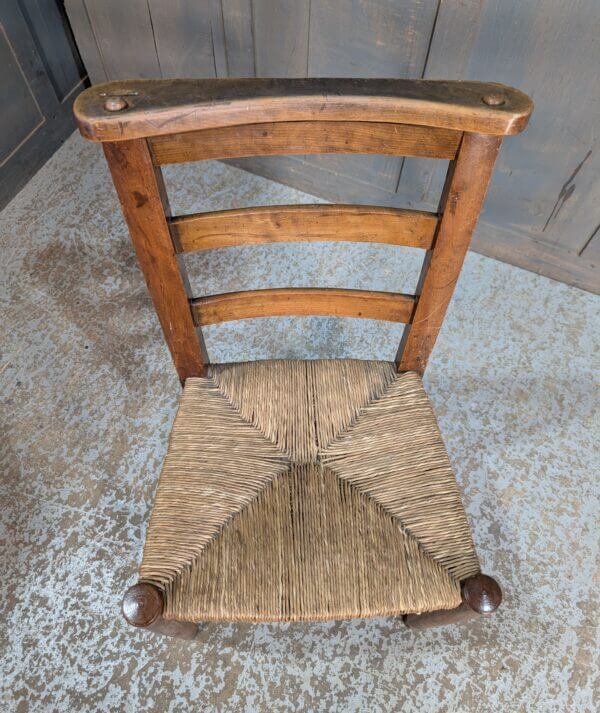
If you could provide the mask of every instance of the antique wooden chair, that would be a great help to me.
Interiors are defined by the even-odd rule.
[[[282,621],[338,619],[373,616],[403,616],[408,626],[422,627],[495,611],[502,595],[497,582],[481,573],[455,478],[421,379],[461,269],[503,135],[516,134],[526,126],[533,104],[525,94],[506,86],[474,82],[326,79],[246,79],[242,80],[150,80],[115,82],[90,88],[77,99],[74,111],[83,136],[102,142],[139,260],[181,382],[184,386],[150,520],[138,583],[126,593],[122,609],[129,624],[191,639],[202,621]],[[312,205],[251,208],[172,217],[161,175],[162,164],[259,155],[304,153],[367,153],[442,158],[450,162],[438,213],[352,205]],[[190,252],[231,246],[295,241],[364,241],[423,248],[427,252],[415,295],[336,289],[271,289],[192,297],[180,257]],[[198,328],[221,321],[281,315],[328,315],[397,321],[406,325],[396,362],[347,360],[273,361],[211,365]]]

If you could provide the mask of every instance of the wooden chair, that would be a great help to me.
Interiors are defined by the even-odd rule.
[[[102,143],[138,257],[180,380],[184,387],[150,521],[139,580],[124,596],[123,611],[128,623],[175,636],[193,638],[199,622],[211,620],[279,621],[335,619],[370,616],[403,616],[408,626],[419,628],[495,611],[502,597],[499,585],[481,573],[458,489],[421,377],[441,326],[471,238],[503,136],[520,132],[526,126],[533,104],[525,94],[503,85],[469,82],[327,79],[247,79],[239,80],[149,80],[116,82],[92,87],[78,97],[74,111],[83,136]],[[438,213],[352,205],[314,205],[250,208],[171,217],[160,166],[170,163],[260,155],[307,153],[370,153],[449,159],[449,168]],[[193,297],[180,258],[188,252],[240,245],[316,240],[374,242],[423,248],[426,255],[415,295],[338,289],[271,289]],[[198,328],[222,321],[282,315],[329,315],[397,321],[406,325],[395,363],[355,360],[267,361],[211,366]]]

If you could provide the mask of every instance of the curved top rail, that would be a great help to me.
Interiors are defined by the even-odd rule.
[[[319,120],[324,121],[372,121],[392,123],[406,123],[494,135],[516,134],[525,128],[533,107],[533,101],[523,92],[500,84],[479,82],[388,79],[351,79],[317,78],[313,79],[210,79],[128,80],[95,85],[79,95],[74,104],[74,113],[83,136],[93,141],[117,141],[204,129],[262,122]]]

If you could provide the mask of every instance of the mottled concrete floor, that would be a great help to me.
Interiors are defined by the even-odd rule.
[[[134,579],[157,477],[178,398],[178,385],[127,237],[100,148],[73,136],[1,215],[1,473],[0,498],[2,593],[1,601],[1,711],[299,711],[593,711],[597,677],[598,424],[597,387],[600,323],[597,297],[470,253],[426,379],[460,481],[484,570],[496,574],[507,592],[505,604],[495,617],[466,626],[413,634],[394,620],[285,625],[207,625],[193,644],[160,638],[128,628],[119,616],[120,595]],[[410,290],[415,264],[404,251],[386,246],[308,244],[231,250],[206,254],[192,264],[198,293],[290,283]],[[275,357],[393,357],[400,330],[383,324],[311,318],[299,320],[257,320],[208,329],[208,345],[215,360]],[[175,211],[266,203],[312,201],[310,197],[217,163],[168,171]]]

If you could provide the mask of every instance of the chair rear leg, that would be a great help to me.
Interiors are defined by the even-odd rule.
[[[163,594],[156,586],[149,583],[141,582],[129,588],[125,594],[122,605],[123,616],[128,623],[135,627],[149,630],[155,633],[182,639],[190,640],[195,638],[199,627],[194,623],[169,620],[163,618],[164,601]]]
[[[502,591],[498,583],[492,577],[480,573],[472,577],[468,578],[461,583],[461,591],[462,603],[454,610],[441,610],[419,614],[409,614],[402,617],[406,626],[412,629],[424,629],[456,623],[475,618],[481,615],[491,614],[499,607],[502,600]]]

